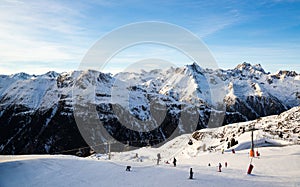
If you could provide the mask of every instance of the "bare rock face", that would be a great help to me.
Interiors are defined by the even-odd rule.
[[[171,68],[167,70],[156,70],[138,73],[120,73],[114,76],[91,70],[85,71],[75,71],[68,73],[49,72],[43,75],[31,75],[24,73],[12,75],[0,75],[0,154],[40,154],[44,153],[51,154],[55,153],[78,154],[85,156],[90,154],[90,144],[97,144],[97,139],[105,139],[97,130],[97,124],[93,124],[93,120],[98,120],[108,133],[117,141],[137,147],[149,145],[157,145],[177,133],[188,133],[207,127],[209,119],[218,113],[218,104],[214,103],[211,98],[210,87],[221,85],[225,85],[224,101],[226,110],[224,118],[220,125],[224,125],[232,123],[251,120],[270,115],[278,114],[300,104],[300,76],[295,72],[281,71],[276,74],[266,73],[260,65],[253,65],[244,63],[231,70],[216,70],[204,69],[195,64],[185,66],[181,68]],[[80,120],[89,136],[89,140],[83,138],[75,118]],[[97,114],[95,119],[91,119],[91,111],[94,107]],[[145,129],[140,131],[127,128],[131,125],[135,125],[137,129]],[[76,107],[82,112],[73,112]],[[191,126],[194,122],[197,125]],[[294,131],[298,131],[297,127]],[[104,145],[101,149],[105,149]]]

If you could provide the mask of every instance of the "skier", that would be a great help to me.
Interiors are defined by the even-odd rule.
[[[193,172],[191,167],[190,169],[190,175],[189,179],[193,179]]]
[[[176,167],[176,163],[177,161],[175,157],[174,157],[173,161],[174,167]]]
[[[158,166],[161,159],[161,156],[159,152],[157,155],[157,164]]]
[[[232,148],[232,153],[235,154],[235,150],[233,149]]]
[[[256,156],[259,157],[260,155],[261,154],[257,151],[259,150],[256,151]]]
[[[193,143],[191,139],[190,138],[188,144],[191,145],[193,145]]]
[[[221,172],[221,168],[222,166],[220,162],[218,166],[218,171]]]
[[[225,167],[227,167],[227,162],[225,162]]]

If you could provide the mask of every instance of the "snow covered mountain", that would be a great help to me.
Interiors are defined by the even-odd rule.
[[[197,120],[196,129],[206,128],[210,116],[224,100],[226,105],[224,124],[252,120],[264,116],[278,114],[300,104],[300,75],[295,72],[287,71],[280,71],[275,74],[266,73],[260,65],[253,65],[244,63],[231,70],[214,70],[204,69],[195,64],[189,65],[179,68],[171,68],[167,70],[153,70],[149,72],[133,73],[120,73],[114,76],[92,70],[63,73],[49,72],[42,75],[30,75],[23,73],[12,75],[0,75],[0,154],[48,153],[59,153],[64,150],[87,146],[80,134],[73,115],[79,115],[83,122],[89,118],[89,106],[96,106],[98,117],[107,131],[116,139],[121,142],[127,142],[138,147],[149,144],[156,144],[170,137],[176,128],[182,133],[189,133],[195,130],[189,125]],[[144,128],[142,133],[123,127],[124,123],[132,126],[137,129]],[[85,112],[74,114],[74,107],[83,107]],[[212,99],[213,95],[217,95],[224,88],[225,95],[216,99]],[[96,141],[100,135],[91,134],[91,141]],[[187,115],[184,121],[179,118],[184,111]],[[78,150],[74,150],[71,154],[75,154]],[[122,118],[115,113],[121,114]]]

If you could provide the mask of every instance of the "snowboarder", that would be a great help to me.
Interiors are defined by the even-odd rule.
[[[220,162],[218,166],[218,171],[221,172],[221,171],[222,166]]]
[[[177,161],[175,157],[174,157],[173,161],[174,167],[176,167],[176,163]]]
[[[209,168],[211,165],[209,162],[208,164]]]
[[[161,156],[159,152],[157,155],[157,164],[158,166],[161,159]]]
[[[225,162],[225,167],[227,167],[227,162]]]
[[[191,145],[193,145],[193,143],[191,139],[190,138],[188,144]]]
[[[191,167],[190,169],[190,175],[189,179],[193,179],[193,172]]]

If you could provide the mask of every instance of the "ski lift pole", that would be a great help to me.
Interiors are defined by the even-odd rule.
[[[109,154],[108,155],[108,159],[111,160],[111,142],[109,140],[108,145],[108,150]]]
[[[254,157],[254,146],[253,133],[254,129],[252,129],[251,132],[251,146],[250,153],[250,157]]]
[[[255,129],[254,126],[251,130],[250,128],[251,134],[251,146],[249,154],[250,157],[254,157],[254,132],[255,130],[259,130],[260,129]]]

